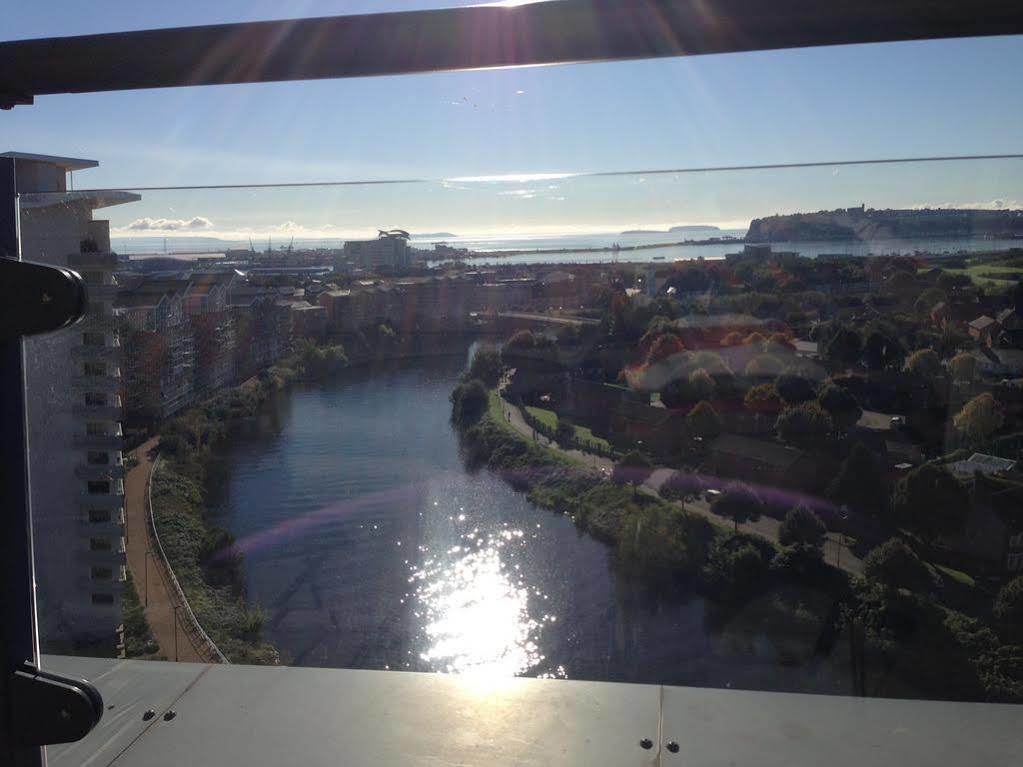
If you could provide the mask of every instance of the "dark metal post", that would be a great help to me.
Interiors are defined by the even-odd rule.
[[[39,747],[16,746],[11,726],[13,707],[11,688],[14,673],[27,662],[37,667],[39,658],[37,638],[31,517],[29,499],[27,436],[23,347],[21,338],[0,343],[0,486],[2,490],[3,533],[0,538],[0,581],[3,585],[0,622],[0,762],[15,765],[42,765],[42,753]],[[0,158],[0,258],[20,259],[16,161],[11,158]]]

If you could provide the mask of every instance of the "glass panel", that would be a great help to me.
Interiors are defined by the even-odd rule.
[[[530,86],[455,98],[460,114],[494,107],[464,150],[443,133],[464,127],[384,102],[335,122],[265,103],[260,109],[291,114],[294,140],[262,145],[268,165],[228,157],[223,146],[191,152],[150,147],[152,166],[111,138],[96,172],[55,157],[22,162],[21,232],[24,257],[76,268],[90,286],[89,314],[78,326],[27,343],[31,468],[42,643],[46,652],[470,674],[486,679],[517,675],[837,694],[1017,702],[1022,678],[1023,542],[1020,382],[1023,378],[1023,175],[1019,158],[996,152],[1003,128],[989,123],[978,147],[943,128],[957,158],[892,162],[906,147],[846,137],[832,156],[803,125],[809,108],[782,86],[793,125],[719,97],[698,103],[742,116],[707,122],[743,151],[716,149],[713,130],[676,156],[665,148],[704,118],[661,121],[658,110],[622,118],[662,92],[621,90],[606,115],[568,85],[589,82],[579,68],[526,73]],[[791,129],[810,145],[807,157],[778,164],[772,136]],[[334,129],[363,141],[370,130],[400,158],[331,144]],[[905,77],[884,94],[896,117],[913,117],[895,102],[909,87]],[[627,83],[680,69],[614,69]],[[329,86],[331,98],[367,93],[359,83]],[[227,117],[204,121],[203,131],[241,131]],[[448,160],[434,144],[462,158],[441,173],[430,165]],[[864,50],[830,59],[840,73]],[[815,163],[819,155],[885,162]],[[136,188],[105,188],[137,171]],[[546,120],[564,122],[556,147]],[[473,73],[489,86],[510,74]],[[997,41],[990,55],[1018,62]],[[239,178],[291,183],[235,186]],[[796,51],[786,67],[810,62]]]

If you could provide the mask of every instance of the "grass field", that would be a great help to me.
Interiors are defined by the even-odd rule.
[[[953,268],[947,268],[943,270],[953,274],[965,274],[971,278],[975,284],[987,284],[1004,287],[1014,282],[1014,275],[1023,274],[1023,267],[1001,265],[997,263],[978,263],[963,269]],[[990,277],[984,275],[1005,274],[1006,278]]]
[[[558,422],[557,414],[553,411],[546,409],[530,406],[526,406],[526,411],[532,416],[551,429],[556,429]]]
[[[948,577],[957,582],[969,587],[976,587],[975,580],[966,573],[943,565],[931,564],[941,575]]]

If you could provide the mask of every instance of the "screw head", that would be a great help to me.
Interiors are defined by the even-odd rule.
[[[672,740],[667,742],[666,745],[667,750],[672,753],[678,753],[680,749],[679,745],[676,741]]]
[[[653,741],[649,738],[644,738],[640,740],[639,744],[643,749],[650,750],[653,746]]]
[[[176,712],[172,709],[166,712],[162,718],[166,721],[170,721],[176,717]]]
[[[150,708],[145,711],[143,715],[144,721],[148,721],[154,718],[156,714],[154,710]]]

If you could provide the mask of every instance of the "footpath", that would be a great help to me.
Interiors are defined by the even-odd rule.
[[[137,464],[128,471],[125,480],[125,516],[127,561],[140,602],[144,605],[146,618],[159,648],[159,653],[168,659],[192,662],[205,662],[195,646],[185,625],[187,614],[183,609],[178,609],[177,624],[174,607],[173,586],[157,551],[156,543],[151,538],[147,521],[148,511],[147,502],[148,486],[156,457],[156,448],[159,438],[154,437],[133,451],[138,458]]]
[[[610,476],[615,463],[608,458],[577,449],[565,449],[552,440],[537,432],[525,421],[519,408],[505,400],[502,393],[501,402],[507,423],[523,436],[546,448],[557,451],[584,464],[598,469]],[[863,575],[863,562],[849,548],[840,534],[828,532],[823,550],[825,561],[851,574],[859,576]],[[743,532],[756,534],[779,546],[780,520],[763,514],[758,521],[745,523],[739,528]],[[640,487],[640,491],[657,496],[662,485],[676,470],[666,467],[657,467]],[[707,518],[718,525],[725,521],[710,510],[710,504],[701,497],[681,504],[685,510]]]

